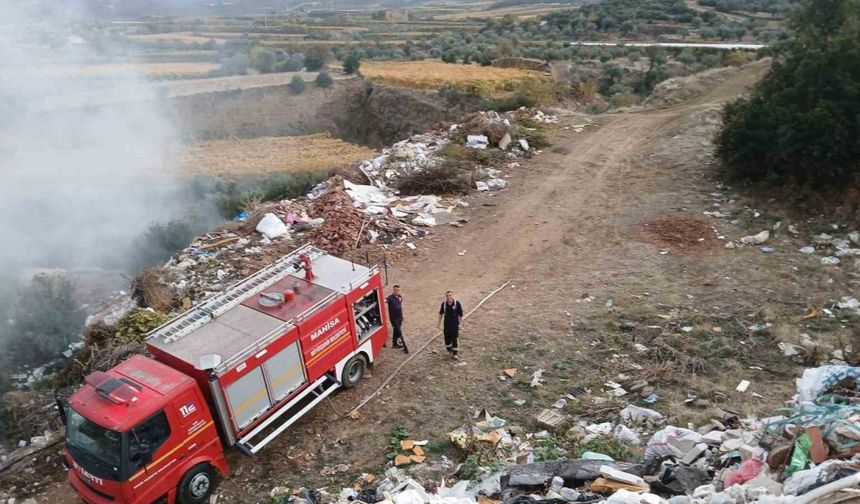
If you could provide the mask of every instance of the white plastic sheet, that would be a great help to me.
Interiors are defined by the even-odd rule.
[[[271,240],[272,239],[288,234],[288,230],[285,224],[273,213],[266,213],[256,227],[256,231],[260,232],[265,237]]]

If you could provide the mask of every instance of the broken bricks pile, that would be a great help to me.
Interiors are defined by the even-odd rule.
[[[338,504],[353,502],[396,504],[535,504],[595,503],[612,504],[801,504],[845,501],[860,492],[860,368],[847,366],[824,366],[807,370],[797,381],[797,395],[772,418],[743,418],[724,410],[703,427],[665,425],[667,419],[655,410],[631,405],[620,412],[615,423],[593,424],[578,422],[566,435],[579,438],[579,446],[596,437],[614,437],[626,444],[639,446],[643,454],[639,463],[617,461],[602,453],[582,453],[580,458],[533,462],[538,444],[553,435],[547,431],[530,433],[482,410],[474,421],[450,433],[452,443],[471,452],[495,457],[491,460],[483,456],[472,480],[456,481],[450,475],[460,473],[444,456],[439,464],[427,456],[427,463],[405,469],[391,466],[378,486],[372,476],[341,492],[337,499]],[[406,441],[400,465],[413,462],[415,442]],[[441,466],[435,476],[422,480],[417,469],[428,464]]]

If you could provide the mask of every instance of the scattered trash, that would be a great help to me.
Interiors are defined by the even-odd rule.
[[[765,243],[770,237],[770,231],[764,230],[757,234],[743,237],[738,241],[745,245],[759,245]]]
[[[622,409],[619,415],[622,420],[628,424],[639,425],[648,424],[653,425],[657,425],[663,422],[664,418],[662,414],[654,410],[646,408],[639,407],[631,404]]]
[[[270,240],[286,235],[289,232],[286,226],[277,216],[272,213],[266,213],[255,228],[259,232],[265,237]]]
[[[569,502],[651,504],[802,504],[815,502],[831,483],[846,487],[860,485],[860,456],[853,453],[860,444],[860,368],[830,365],[806,370],[797,381],[797,399],[781,410],[782,415],[769,418],[740,418],[738,414],[712,407],[714,417],[696,430],[672,426],[662,427],[646,441],[642,464],[616,462],[609,454],[586,449],[577,459],[553,459],[535,462],[537,446],[544,450],[561,439],[555,435],[569,420],[577,422],[567,433],[580,441],[610,436],[619,443],[640,447],[644,434],[667,420],[660,412],[630,404],[621,410],[617,426],[610,422],[588,423],[567,417],[554,408],[543,409],[536,419],[549,430],[529,434],[482,409],[476,416],[477,422],[449,433],[453,443],[462,448],[473,450],[477,443],[482,453],[493,454],[485,467],[478,467],[476,482],[460,481],[429,494],[422,483],[407,477],[396,468],[425,461],[426,454],[401,454],[367,502],[387,499],[393,504],[561,504]],[[342,504],[359,496],[358,487],[345,489]],[[585,389],[577,386],[565,397],[585,397]],[[416,450],[416,442],[403,439],[399,448]],[[625,389],[618,383],[609,380],[604,384],[608,390]],[[743,380],[736,389],[747,392],[751,381]],[[618,378],[630,389],[641,387]],[[451,462],[443,458],[447,472],[452,468]],[[687,402],[698,401],[694,395]],[[562,398],[554,406],[563,405]]]
[[[495,190],[504,189],[507,185],[507,181],[503,179],[496,178],[492,178],[488,180],[487,179],[486,184],[489,190]]]
[[[768,330],[772,327],[772,323],[757,323],[747,328],[750,332],[754,333],[758,333],[767,331]]]
[[[485,149],[488,147],[489,143],[487,136],[483,135],[468,135],[466,144],[469,148],[478,149]]]
[[[542,375],[544,371],[543,369],[537,369],[533,374],[532,379],[529,385],[533,388],[540,386],[543,382]]]
[[[561,414],[554,410],[544,409],[536,418],[539,423],[547,426],[555,430],[560,429],[566,422],[566,418]]]
[[[842,297],[837,305],[841,309],[851,309],[855,310],[860,309],[860,301],[853,297]]]
[[[649,404],[653,404],[657,402],[659,400],[659,396],[655,393],[651,394],[642,400]]]

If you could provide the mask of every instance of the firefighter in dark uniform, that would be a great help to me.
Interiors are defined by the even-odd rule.
[[[399,285],[394,285],[392,293],[386,299],[389,317],[393,330],[392,343],[394,348],[404,348],[404,343],[402,329],[403,316],[402,305],[402,298]]]
[[[439,311],[439,318],[437,324],[437,328],[441,325],[444,319],[444,337],[446,349],[452,356],[454,360],[459,360],[458,351],[458,341],[459,325],[463,318],[463,311],[462,306],[459,301],[455,300],[452,291],[446,291],[446,299],[442,304]]]

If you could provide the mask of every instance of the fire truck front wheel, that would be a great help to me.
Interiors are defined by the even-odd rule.
[[[352,357],[346,364],[343,370],[342,383],[345,388],[353,388],[359,383],[364,376],[366,371],[367,363],[366,358],[360,354]]]
[[[214,469],[208,464],[197,464],[184,475],[178,487],[177,500],[178,504],[203,504],[209,502],[209,497],[215,488],[216,484],[216,474]]]

